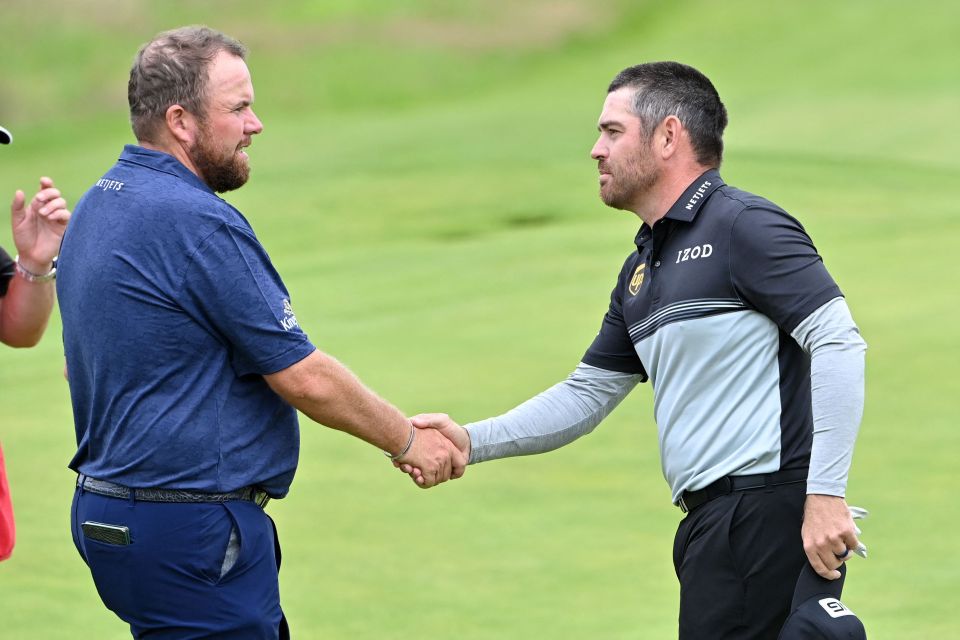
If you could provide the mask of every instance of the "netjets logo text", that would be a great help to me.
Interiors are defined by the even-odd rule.
[[[713,184],[709,181],[705,181],[698,189],[693,195],[685,206],[685,210],[692,211],[694,207],[703,197],[706,191]]]

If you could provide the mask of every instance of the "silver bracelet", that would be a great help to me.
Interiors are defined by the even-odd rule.
[[[410,432],[408,440],[406,444],[402,450],[395,455],[385,451],[384,455],[391,459],[393,462],[404,456],[410,449],[413,443],[415,436],[416,428],[411,422],[410,427]]]
[[[19,255],[17,254],[15,258],[16,270],[23,278],[29,282],[38,282],[40,283],[52,281],[56,278],[57,266],[56,267],[57,258],[53,258],[51,270],[44,274],[39,274],[31,272],[22,265],[19,260]]]

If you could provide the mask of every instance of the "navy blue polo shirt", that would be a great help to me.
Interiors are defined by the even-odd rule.
[[[587,364],[609,370],[640,374],[652,382],[663,470],[676,502],[684,490],[697,490],[726,475],[745,475],[808,466],[812,439],[812,416],[809,357],[789,335],[803,319],[827,302],[842,295],[800,223],[770,201],[726,185],[716,170],[710,170],[693,182],[662,219],[651,228],[644,224],[636,237],[636,250],[624,262],[600,331],[582,360]]]
[[[286,494],[296,469],[299,449],[298,413],[270,389],[263,377],[297,363],[316,349],[298,325],[285,287],[246,219],[171,155],[128,145],[117,162],[77,203],[60,251],[57,286],[78,449],[69,467],[90,476],[132,487],[163,487],[221,493],[256,484],[276,498]]]

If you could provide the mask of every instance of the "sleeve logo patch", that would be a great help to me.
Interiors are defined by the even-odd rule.
[[[833,618],[837,618],[845,616],[856,615],[838,600],[832,597],[818,600],[819,605]]]
[[[282,303],[283,305],[283,317],[280,321],[281,326],[288,331],[299,326],[297,319],[293,311],[291,303],[288,299],[283,299]]]
[[[644,280],[645,264],[643,263],[636,268],[629,284],[629,293],[635,296],[639,292]]]

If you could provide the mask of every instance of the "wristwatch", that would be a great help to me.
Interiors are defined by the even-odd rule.
[[[19,254],[15,258],[16,270],[19,275],[29,282],[37,282],[41,283],[55,280],[57,269],[57,258],[55,257],[52,262],[52,267],[46,274],[40,274],[34,273],[23,267],[19,260]]]

